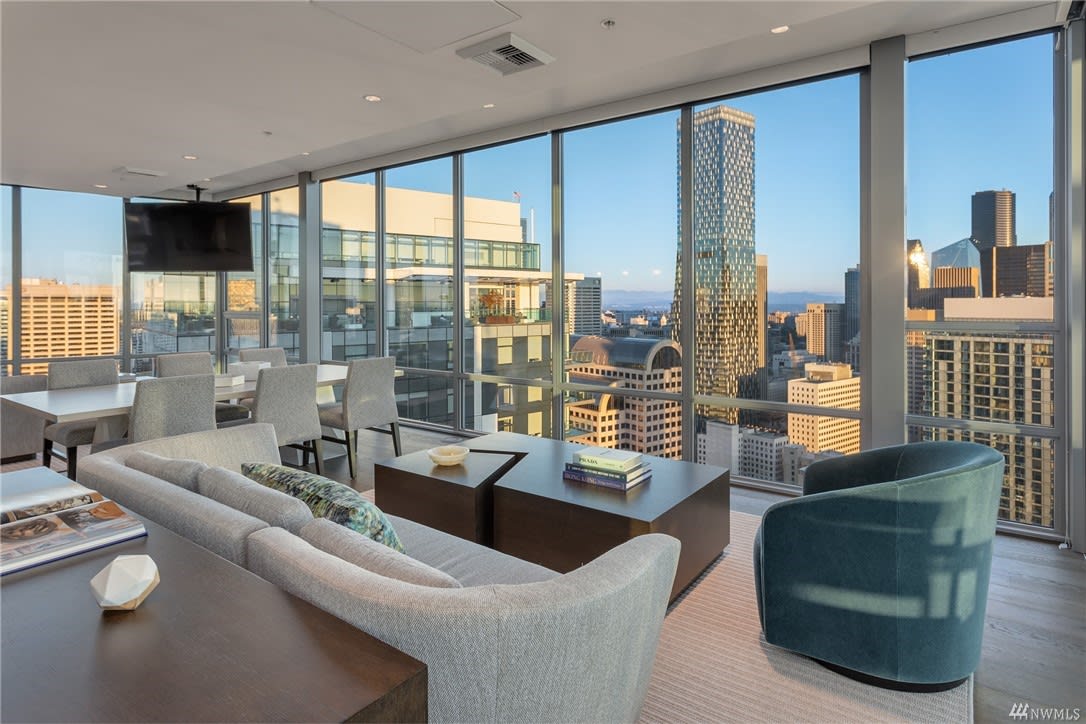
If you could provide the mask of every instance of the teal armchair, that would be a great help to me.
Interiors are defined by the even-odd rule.
[[[916,691],[938,691],[954,687],[970,676],[979,662],[996,519],[1005,462],[1000,452],[980,444],[961,442],[923,442],[873,450],[814,463],[807,469],[802,497],[772,505],[765,513],[754,543],[754,572],[761,625],[767,642],[807,656],[842,674],[883,687]]]

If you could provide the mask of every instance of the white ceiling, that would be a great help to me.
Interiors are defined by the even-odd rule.
[[[65,2],[4,0],[0,5],[0,104],[2,183],[123,195],[176,195],[194,181],[214,193],[619,100],[864,45],[879,38],[915,34],[1030,8],[1050,7],[1054,24],[1067,3],[1002,0],[643,2],[350,2],[337,0],[230,2]],[[455,51],[502,32],[512,32],[557,58],[552,64],[507,76],[457,56]],[[117,172],[123,166],[158,170],[166,175],[156,179]],[[775,36],[768,29],[786,23],[792,30]],[[604,17],[617,21],[613,30],[600,27]],[[380,104],[363,101],[366,94],[381,95]]]

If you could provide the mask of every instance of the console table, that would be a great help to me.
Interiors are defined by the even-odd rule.
[[[159,525],[144,520],[148,535],[0,578],[0,612],[2,627],[2,697],[0,719],[7,721],[421,721],[427,719],[427,672],[424,664]],[[102,613],[90,591],[89,578],[120,554],[150,554],[158,566],[162,582],[136,611]]]

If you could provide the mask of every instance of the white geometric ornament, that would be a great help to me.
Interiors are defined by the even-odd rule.
[[[93,593],[99,604],[104,610],[133,610],[138,607],[158,584],[160,580],[156,563],[147,555],[121,555],[95,575],[90,582]]]

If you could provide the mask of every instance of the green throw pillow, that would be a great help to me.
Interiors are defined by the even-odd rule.
[[[402,553],[404,548],[391,524],[382,511],[352,488],[319,475],[280,465],[261,463],[244,463],[241,467],[242,473],[247,477],[261,484],[288,494],[304,502],[315,516],[325,518],[351,529]]]

